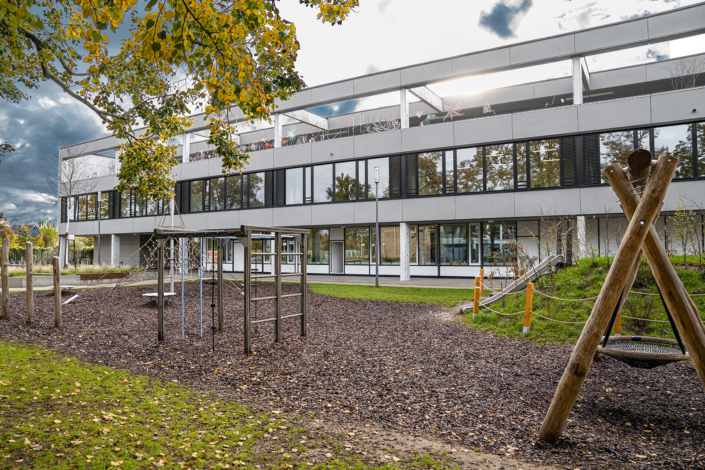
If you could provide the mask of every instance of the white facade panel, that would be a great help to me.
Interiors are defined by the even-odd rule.
[[[489,90],[486,93],[486,102],[492,105],[498,103],[507,103],[517,101],[528,100],[534,98],[534,88],[533,84],[524,84],[515,86]]]
[[[413,85],[434,80],[437,80],[452,76],[453,72],[453,68],[452,59],[436,61],[430,63],[417,65],[401,69],[401,86]]]
[[[273,208],[273,225],[283,227],[302,227],[310,226],[312,222],[312,205],[305,205],[303,206],[293,206]]]
[[[705,88],[698,88],[696,89],[680,90],[651,96],[651,115],[653,123],[662,123],[674,121],[688,120],[692,120],[705,118]]]
[[[560,94],[572,94],[572,79],[567,77],[565,78],[533,83],[535,97],[549,97]]]
[[[504,47],[495,50],[478,52],[458,57],[452,59],[452,71],[453,75],[460,75],[506,67],[510,65],[510,47]]]
[[[247,164],[243,170],[245,172],[257,171],[271,169],[273,166],[273,149],[267,149],[265,150],[258,151],[250,154],[251,156]]]
[[[354,94],[353,80],[345,80],[340,82],[316,87],[311,89],[311,99],[312,103],[317,103],[334,100],[341,99],[341,100]]]
[[[393,70],[395,71],[383,72],[357,78],[353,80],[354,93],[357,95],[365,94],[386,89],[400,88],[400,70]]]
[[[438,277],[438,266],[424,266],[412,265],[410,269],[412,277]]]
[[[506,192],[502,193],[481,193],[457,195],[455,198],[455,218],[463,220],[480,220],[490,218],[510,218],[515,216],[515,193],[511,192]]]
[[[313,206],[311,218],[311,224],[315,226],[346,225],[346,224],[353,225],[355,210],[355,203],[332,203],[330,204],[318,204]]]
[[[240,225],[267,226],[273,226],[273,209],[269,208],[264,209],[248,210],[244,210],[240,212],[239,221]]]
[[[513,114],[513,130],[515,139],[574,133],[578,130],[578,106],[562,106],[564,107],[550,108],[542,110]]]
[[[539,217],[542,215],[569,215],[581,213],[581,208],[580,189],[561,189],[557,190],[533,191],[523,197],[519,194],[515,201],[516,217]]]
[[[612,213],[621,212],[621,210],[615,194],[609,186],[602,186],[598,187],[580,188],[581,198],[581,214],[598,214],[608,212]]]
[[[364,275],[366,276],[375,271],[371,270],[369,265],[345,265],[345,275]]]
[[[667,14],[656,15],[652,17],[647,17],[649,37],[651,40],[672,35],[677,35],[687,31],[703,31],[705,28],[705,7],[702,3],[683,8],[676,11],[672,11]]]
[[[209,160],[201,160],[199,161],[191,162],[182,165],[181,172],[181,179],[187,180],[207,177],[211,175],[209,167]]]
[[[313,143],[311,147],[311,163],[321,163],[331,161],[353,159],[354,157],[354,138],[348,137],[349,138],[334,139]]]
[[[442,277],[462,277],[473,278],[479,275],[480,267],[478,266],[440,266],[440,272]],[[469,280],[467,287],[469,289],[473,288],[474,284]]]
[[[403,203],[401,199],[393,200],[386,200],[379,200],[379,223],[399,222],[402,218]],[[355,213],[354,224],[362,224],[364,223],[374,224],[376,212],[375,205],[375,201],[367,201],[354,203],[355,209]]]
[[[626,127],[636,127],[650,124],[651,120],[651,105],[649,96],[629,98],[619,100],[585,104],[578,107],[578,124],[580,132]]]
[[[499,115],[488,117],[459,121],[454,123],[454,138],[456,147],[457,146],[508,141],[513,139],[512,115]]]
[[[313,144],[309,143],[304,144],[292,145],[273,149],[273,166],[277,168],[304,165],[311,163],[312,149]]]
[[[440,124],[436,124],[429,126],[420,126],[401,130],[402,138],[402,151],[416,151],[433,149],[452,146],[454,142],[454,128],[451,122]]]
[[[296,109],[300,109],[308,107],[312,103],[311,96],[312,89],[308,88],[300,91],[295,94],[292,98],[287,101],[275,100],[275,104],[281,109],[278,110]]]
[[[330,273],[329,269],[329,265],[324,265],[310,264],[308,265],[307,266],[307,270],[308,274],[328,274]]]
[[[636,43],[644,43],[648,41],[648,24],[646,18],[612,25],[600,27],[591,30],[578,32],[574,33],[575,39],[575,53],[578,54],[599,50],[606,50]]]
[[[401,153],[402,135],[402,130],[356,136],[353,138],[354,142],[354,154],[355,158],[397,153]]]
[[[448,220],[455,220],[455,197],[436,197],[432,198],[403,199],[403,222],[410,222],[439,221]]]
[[[517,45],[513,46],[509,46],[510,52],[510,60],[512,64],[520,64],[532,62],[543,62],[549,59],[574,54],[575,50],[574,39],[572,35],[565,35]]]
[[[595,91],[596,93],[600,93],[600,89],[604,88],[615,87],[633,84],[643,83],[647,80],[646,67],[645,65],[634,66],[592,73],[590,75],[590,89]]]

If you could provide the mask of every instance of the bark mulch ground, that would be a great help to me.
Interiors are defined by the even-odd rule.
[[[537,441],[537,432],[572,349],[494,336],[448,319],[448,309],[429,305],[342,299],[309,293],[308,338],[301,338],[299,318],[284,319],[282,344],[273,344],[273,324],[258,324],[253,335],[255,354],[248,357],[243,354],[242,297],[234,282],[225,283],[225,329],[215,334],[215,353],[212,349],[210,286],[203,285],[203,338],[199,337],[199,283],[187,283],[185,295],[185,341],[181,340],[180,291],[165,313],[166,341],[157,342],[155,307],[149,306],[140,294],[156,290],[154,286],[122,287],[115,289],[91,289],[82,291],[78,300],[63,307],[63,328],[53,328],[53,298],[50,293],[35,293],[36,319],[32,326],[25,323],[24,293],[10,294],[11,320],[0,322],[0,339],[37,343],[97,363],[213,389],[226,386],[242,401],[340,422],[380,424],[396,431],[427,434],[469,448],[539,463],[575,468],[629,467],[701,468],[705,466],[705,394],[691,363],[673,364],[651,370],[633,369],[608,357],[594,363],[561,440],[556,446]],[[264,301],[253,313],[259,319],[272,317],[273,303]],[[297,313],[300,299],[293,297],[284,300],[284,315]],[[273,285],[261,283],[255,296],[272,295]],[[294,293],[299,286],[283,285],[284,293]]]

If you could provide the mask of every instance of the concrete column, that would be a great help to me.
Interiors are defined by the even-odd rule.
[[[576,232],[578,244],[578,249],[573,253],[577,260],[588,256],[587,249],[587,240],[586,221],[585,216],[577,216]]]
[[[573,103],[577,105],[583,104],[583,81],[581,61],[581,57],[576,56],[572,58],[572,76],[573,98]]]
[[[182,163],[187,163],[189,162],[190,150],[190,133],[185,133],[183,134],[182,157]]]
[[[408,223],[400,223],[400,281],[410,281],[410,227]]]
[[[409,128],[409,93],[407,89],[403,88],[400,91],[400,115],[401,127],[402,129]]]
[[[280,148],[281,146],[282,133],[281,114],[278,113],[274,115],[274,148]]]
[[[110,245],[110,265],[118,265],[120,261],[120,239],[119,235],[111,234]]]

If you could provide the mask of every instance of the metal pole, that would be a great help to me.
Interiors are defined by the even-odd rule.
[[[203,278],[203,237],[200,240],[200,252],[199,275],[199,293],[200,291],[199,300],[199,334],[202,338],[202,302],[203,294],[202,290]]]
[[[379,222],[378,202],[379,174],[379,167],[375,167],[375,178],[376,190],[375,194],[376,206],[376,225],[375,238],[376,236],[375,245],[375,286],[379,287],[378,273],[379,271],[380,245]]]
[[[181,250],[181,339],[184,340],[184,261],[185,239],[181,238],[182,243]]]

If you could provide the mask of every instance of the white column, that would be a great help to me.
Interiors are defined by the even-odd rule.
[[[402,129],[409,128],[409,93],[407,89],[404,88],[400,90],[400,115],[401,127]]]
[[[578,240],[578,247],[577,253],[573,253],[577,260],[588,256],[586,222],[585,216],[577,216],[576,232]]]
[[[410,227],[408,223],[400,223],[400,281],[410,281]]]
[[[110,260],[109,265],[118,265],[120,261],[120,239],[119,235],[111,234],[110,245]]]
[[[189,162],[190,150],[190,133],[185,133],[183,134],[182,157],[182,163],[187,163]]]
[[[582,72],[581,57],[575,55],[572,59],[572,75],[573,97],[573,103],[577,105],[583,104],[583,79]]]
[[[281,146],[282,133],[281,114],[278,113],[274,115],[274,148],[280,148]]]

